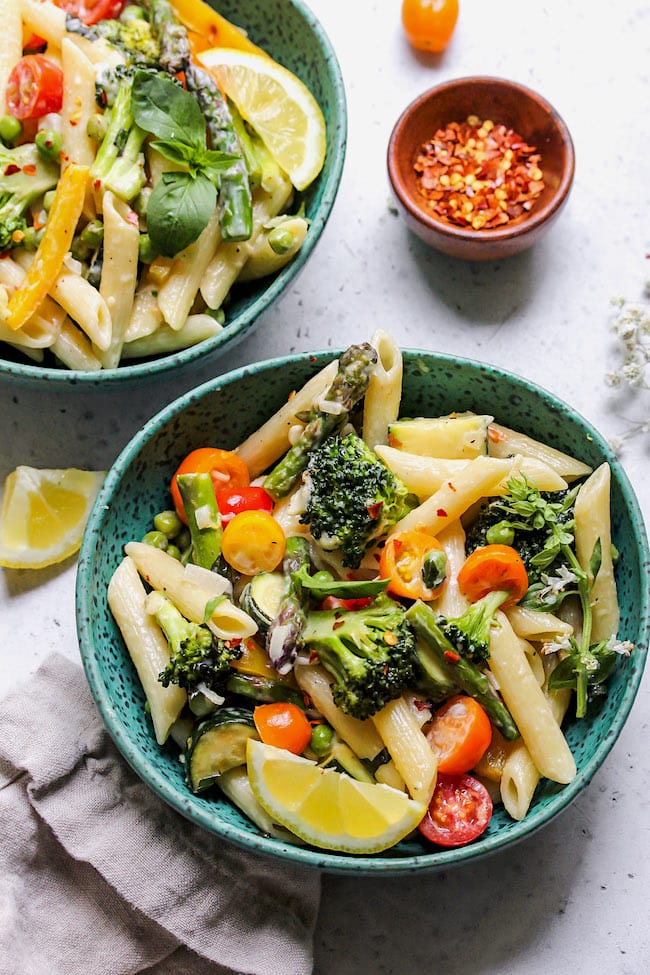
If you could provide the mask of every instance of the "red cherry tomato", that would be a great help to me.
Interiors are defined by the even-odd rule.
[[[30,54],[21,58],[14,67],[8,78],[5,94],[8,113],[21,120],[38,118],[51,112],[59,112],[62,106],[63,88],[63,73],[55,62],[40,54]]]
[[[341,609],[347,611],[357,611],[365,608],[370,605],[374,597],[361,597],[348,599],[332,596],[328,596],[320,603],[320,609],[324,610]]]
[[[273,498],[260,486],[244,486],[236,488],[230,488],[216,491],[216,501],[224,524],[228,523],[235,515],[248,510],[262,510],[270,513],[273,509]]]
[[[458,847],[470,843],[485,831],[492,815],[493,805],[488,791],[480,781],[468,774],[450,775],[439,773],[432,799],[427,812],[418,827],[421,834],[431,842],[443,847]]]
[[[125,7],[127,0],[55,0],[56,5],[67,12],[77,16],[85,25],[94,25],[100,20],[117,18]]]
[[[232,451],[219,448],[203,447],[192,451],[184,458],[174,475],[171,482],[171,492],[177,514],[183,523],[187,523],[183,503],[177,484],[177,475],[192,473],[207,472],[211,474],[216,495],[217,491],[244,487],[249,485],[250,479],[246,464]]]

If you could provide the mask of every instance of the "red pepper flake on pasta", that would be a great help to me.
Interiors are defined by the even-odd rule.
[[[464,122],[451,122],[437,131],[432,138],[422,145],[414,163],[420,191],[435,214],[455,224],[477,230],[498,228],[530,212],[545,185],[540,163],[541,155],[512,129],[489,120],[483,121],[471,114]]]

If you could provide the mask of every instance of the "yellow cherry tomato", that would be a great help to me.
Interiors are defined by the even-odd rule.
[[[281,527],[271,514],[262,510],[248,510],[235,515],[224,529],[222,540],[222,556],[237,571],[246,575],[254,575],[260,572],[274,570],[281,563],[285,549],[285,536]]]
[[[402,7],[402,22],[404,30],[411,45],[418,50],[433,53],[439,53],[445,50],[453,34],[458,16],[459,10],[458,0],[403,0]]]

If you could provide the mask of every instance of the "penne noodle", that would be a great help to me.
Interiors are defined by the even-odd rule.
[[[583,569],[587,570],[595,544],[600,539],[601,551],[601,564],[590,594],[592,610],[592,642],[599,642],[617,634],[620,616],[613,565],[610,510],[610,487],[611,473],[608,463],[602,463],[579,489],[575,504],[575,543],[578,560]]]
[[[504,612],[517,635],[528,640],[539,641],[560,640],[572,634],[573,630],[571,624],[549,612],[530,609],[519,605],[515,605],[506,608]]]
[[[221,240],[221,234],[218,215],[215,211],[197,240],[174,258],[168,277],[159,289],[157,301],[164,321],[172,330],[179,331],[185,324],[195,301],[200,282]]]
[[[392,337],[382,329],[375,331],[370,343],[377,352],[378,361],[371,375],[364,402],[362,437],[369,447],[374,448],[380,444],[388,444],[388,425],[397,420],[402,391],[403,364],[401,351]]]
[[[69,39],[64,37],[61,44],[62,68],[65,80],[61,113],[62,160],[64,166],[74,162],[90,168],[95,158],[96,145],[88,135],[88,121],[97,109],[95,98],[95,69],[84,53]]]
[[[178,351],[197,344],[217,334],[223,330],[223,326],[210,315],[206,314],[198,314],[189,316],[181,329],[177,331],[164,324],[150,333],[124,343],[122,356],[124,360]]]
[[[68,368],[83,371],[95,371],[102,369],[102,364],[94,353],[91,343],[86,336],[70,319],[66,317],[58,334],[52,345],[52,351],[61,362]]]
[[[186,618],[197,623],[205,622],[220,639],[243,639],[257,633],[257,627],[251,617],[225,597],[214,608],[206,621],[205,614],[215,594],[188,577],[185,567],[177,560],[163,551],[141,542],[129,542],[125,548],[126,554],[131,557],[140,574],[151,587],[165,593]]]
[[[338,370],[338,360],[329,363],[296,392],[288,400],[271,418],[247,438],[237,449],[238,454],[248,467],[251,478],[257,477],[279,459],[290,446],[289,436],[291,428],[298,422],[296,415],[313,409],[314,404],[329,388]]]
[[[469,605],[469,600],[460,592],[457,579],[458,573],[466,558],[465,543],[465,532],[460,520],[457,519],[442,529],[438,536],[438,540],[444,549],[447,561],[447,576],[436,604],[436,611],[448,618],[455,618],[462,615]]]
[[[138,270],[139,231],[137,223],[130,218],[133,212],[127,205],[108,190],[103,196],[103,214],[104,230],[103,259],[99,293],[105,303],[110,315],[111,325],[110,341],[106,348],[100,346],[95,351],[104,368],[116,368],[121,357],[125,334],[132,310]]]
[[[3,0],[11,7],[15,7],[20,10],[23,22],[28,29],[45,40],[51,45],[60,48],[66,32],[66,14],[64,10],[48,0]],[[20,55],[22,53],[22,41]]]
[[[436,536],[445,527],[462,516],[469,507],[482,498],[490,494],[496,484],[503,480],[512,468],[512,460],[498,459],[482,455],[469,462],[425,501],[406,515],[394,528],[391,534],[407,530],[424,530]]]
[[[548,700],[530,667],[527,657],[505,614],[499,611],[496,615],[496,625],[492,627],[490,646],[490,668],[496,680],[505,703],[513,717],[535,765],[541,774],[553,781],[565,784],[573,780],[576,773],[575,761],[564,736],[553,714]]]
[[[0,47],[0,117],[7,114],[7,108],[5,95],[8,78],[15,65],[21,58],[23,51],[23,32],[20,5],[16,0],[0,0],[0,20],[3,35]]]
[[[166,638],[145,607],[146,594],[134,562],[127,556],[118,566],[110,580],[108,588],[108,603],[138,674],[150,709],[157,741],[160,745],[166,741],[171,729],[184,707],[187,699],[186,691],[173,684],[165,688],[157,678],[170,659],[169,650]]]
[[[50,290],[50,294],[65,310],[89,338],[97,350],[107,350],[111,341],[112,324],[109,310],[104,299],[96,289],[77,273],[64,268],[56,278]]]
[[[550,467],[565,480],[571,481],[591,473],[591,467],[571,456],[548,445],[532,438],[527,435],[510,429],[492,421],[489,427],[488,436],[488,451],[490,456],[503,458],[519,454],[539,460]]]
[[[428,807],[435,787],[437,774],[437,758],[421,729],[417,719],[407,701],[404,697],[400,697],[387,704],[371,718],[392,758],[396,768],[405,781],[408,791],[412,798]]]

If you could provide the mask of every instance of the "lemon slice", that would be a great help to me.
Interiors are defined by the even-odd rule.
[[[0,518],[0,565],[9,568],[40,568],[60,562],[77,552],[80,546],[83,532],[90,509],[105,476],[104,472],[69,469],[40,469],[19,465],[5,480]]]
[[[317,177],[323,165],[326,148],[326,125],[321,109],[309,90],[292,72],[265,56],[229,48],[211,48],[196,55],[201,64],[213,74],[222,89],[232,100],[241,114],[258,133],[277,163],[288,175],[296,189],[303,190]]]
[[[247,744],[247,765],[250,784],[257,800],[271,817],[307,842],[317,847],[357,854],[369,854],[382,851],[396,844],[415,828],[427,811],[424,805],[412,799],[405,793],[385,785],[360,782],[336,770],[322,768],[312,761],[250,738]]]

